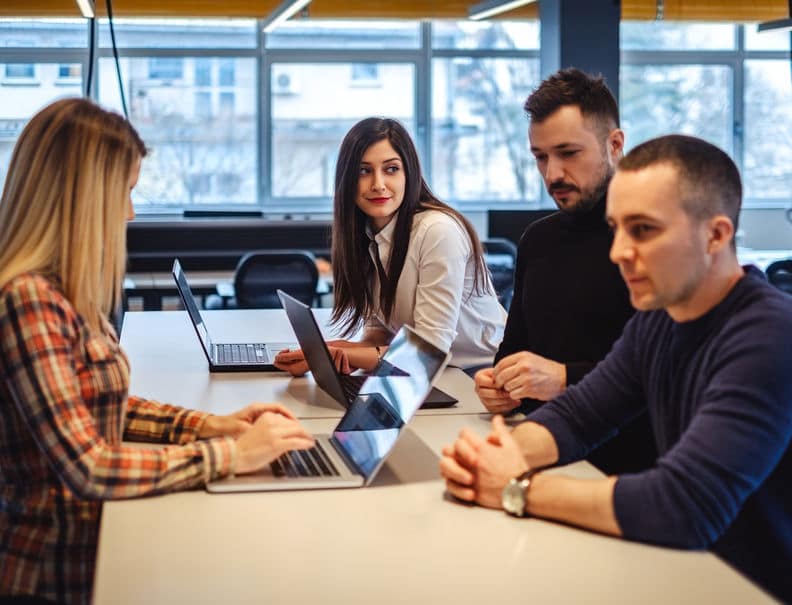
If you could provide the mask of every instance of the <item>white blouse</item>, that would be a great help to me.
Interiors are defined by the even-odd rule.
[[[455,218],[437,210],[426,210],[414,216],[405,263],[397,285],[395,301],[390,321],[385,322],[381,312],[366,324],[367,328],[384,327],[392,333],[405,324],[413,327],[425,338],[443,350],[452,352],[451,364],[464,368],[491,363],[502,339],[507,313],[498,301],[488,276],[486,293],[477,295],[473,293],[475,260],[470,240],[465,229]],[[375,235],[369,249],[373,259],[378,250],[382,265],[387,272],[396,220],[396,216],[382,230]],[[375,301],[379,301],[379,278],[375,275],[374,293]]]

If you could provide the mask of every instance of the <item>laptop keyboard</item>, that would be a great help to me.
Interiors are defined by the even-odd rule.
[[[271,463],[271,468],[275,477],[302,477],[339,476],[339,473],[322,447],[321,443],[317,442],[315,446],[308,450],[295,450],[284,454],[279,458]]]
[[[268,361],[267,345],[263,344],[216,344],[217,356],[218,363],[263,363]]]

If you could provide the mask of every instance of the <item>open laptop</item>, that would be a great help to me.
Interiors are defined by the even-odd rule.
[[[323,336],[310,307],[279,289],[278,295],[316,383],[329,395],[347,408],[355,399],[367,375],[352,375],[340,374],[336,368]],[[456,404],[458,400],[450,395],[434,387],[428,394],[421,407],[425,409],[450,407]],[[376,371],[377,375],[388,374],[395,375],[408,369],[389,362],[390,356],[386,355]]]
[[[279,351],[296,346],[295,343],[213,343],[202,317],[178,259],[175,258],[172,271],[176,286],[185,308],[198,336],[208,361],[210,372],[278,371],[272,361]]]
[[[253,474],[230,477],[207,483],[206,489],[210,492],[264,491],[353,487],[362,487],[370,484],[393,449],[401,433],[431,388],[431,384],[447,364],[450,356],[426,341],[408,326],[404,326],[395,336],[384,357],[390,364],[407,370],[396,375],[369,377],[331,435],[315,435],[316,445],[309,450],[287,452],[262,471]]]

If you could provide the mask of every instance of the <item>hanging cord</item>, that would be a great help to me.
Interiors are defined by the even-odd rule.
[[[84,96],[90,98],[92,89],[95,56],[96,38],[95,34],[96,32],[96,20],[93,16],[89,21],[90,32],[89,37],[89,49],[88,70]]]
[[[120,67],[118,52],[114,30],[112,11],[112,4],[111,0],[106,0],[106,4],[108,16],[108,22],[111,38],[113,53],[115,61],[118,82],[123,112],[127,120],[129,119]]]

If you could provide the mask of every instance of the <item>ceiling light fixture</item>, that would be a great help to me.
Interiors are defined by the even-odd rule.
[[[263,22],[263,31],[267,33],[272,31],[299,11],[309,4],[311,0],[286,0],[279,5]]]
[[[759,24],[757,30],[758,32],[792,30],[792,0],[789,0],[789,14],[788,18],[764,22]]]
[[[82,13],[83,17],[88,18],[95,18],[95,4],[94,0],[76,0],[76,3]]]
[[[512,10],[519,7],[537,1],[535,0],[488,0],[474,5],[469,8],[468,14],[468,18],[472,20],[479,20],[486,19],[495,15]]]

